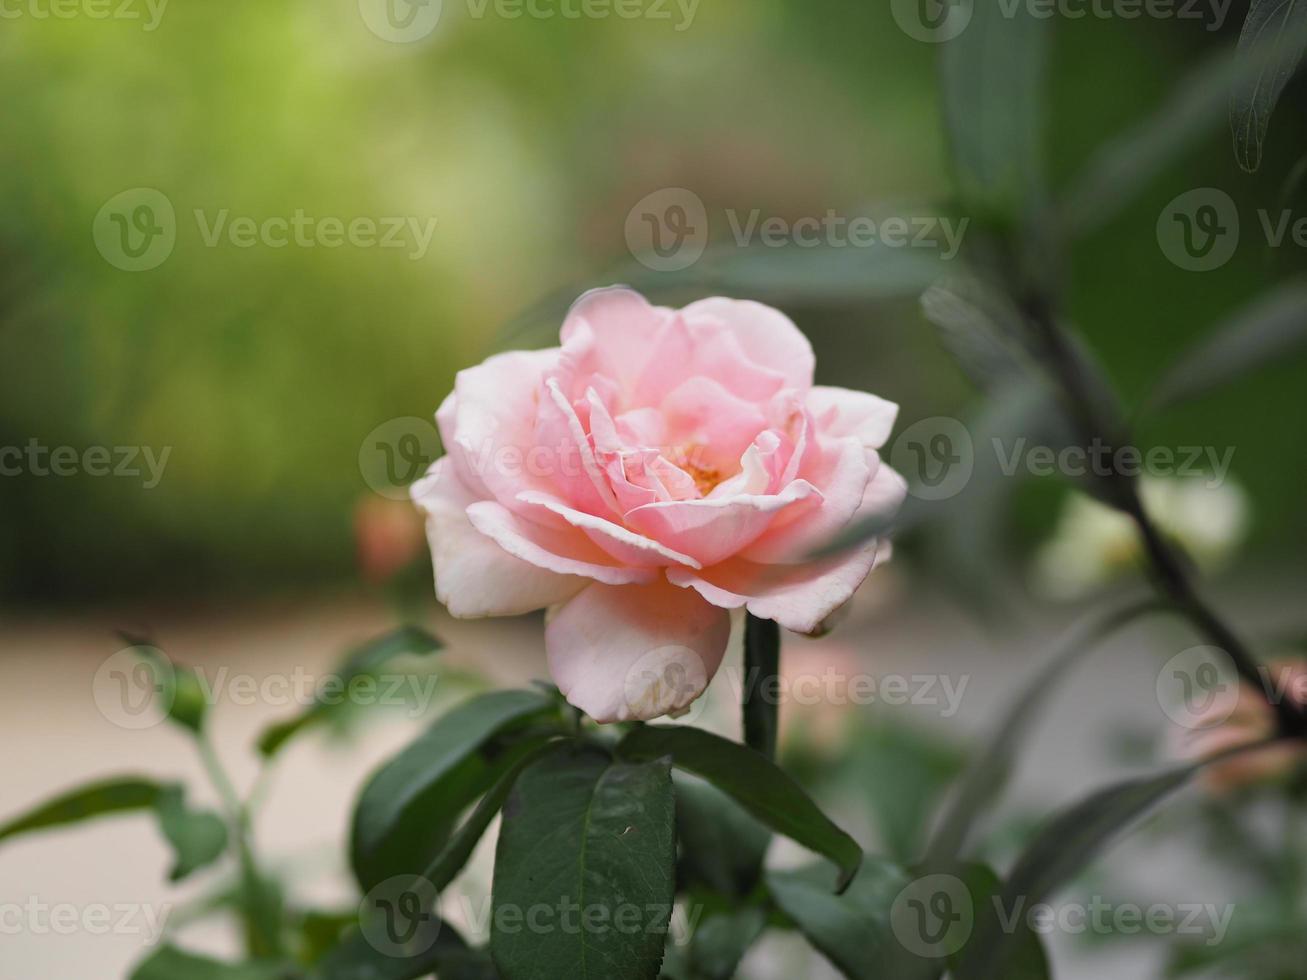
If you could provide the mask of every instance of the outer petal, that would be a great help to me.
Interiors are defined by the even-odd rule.
[[[761,618],[774,620],[786,628],[799,633],[817,633],[828,616],[851,598],[877,562],[878,542],[873,541],[854,552],[803,565],[763,565],[737,557],[701,572],[684,569],[668,569],[667,577],[673,584],[693,589],[714,605],[729,609],[746,606],[748,611]]]
[[[688,322],[703,319],[715,319],[726,324],[736,336],[747,357],[754,363],[778,372],[785,377],[787,387],[806,390],[812,386],[815,363],[815,357],[809,341],[787,316],[775,309],[756,302],[714,297],[691,304],[681,312]]]
[[[702,693],[721,663],[730,633],[730,614],[704,601],[695,592],[678,588],[661,579],[652,585],[619,587],[592,584],[562,607],[546,627],[546,645],[550,672],[568,701],[600,722],[653,718],[685,707]]]
[[[595,545],[582,533],[569,527],[561,529],[541,525],[509,510],[496,501],[480,501],[467,507],[467,517],[474,528],[497,543],[504,551],[533,565],[563,574],[580,576],[616,585],[650,581],[656,577],[655,571],[647,568],[625,567]]]
[[[675,315],[666,308],[653,306],[640,294],[626,287],[616,286],[588,291],[576,301],[567,314],[561,332],[563,355],[560,362],[561,380],[568,396],[574,399],[584,394],[584,386],[589,376],[596,373],[613,379],[626,392],[634,391],[642,375],[649,367],[651,356],[660,343],[669,339],[663,329]],[[583,387],[572,388],[578,381]]]
[[[830,436],[856,436],[868,449],[879,449],[887,440],[897,417],[899,406],[872,394],[838,387],[816,386],[807,395],[807,407],[814,417],[819,431]]]
[[[569,599],[587,584],[586,579],[545,570],[510,555],[497,544],[474,529],[465,512],[476,499],[456,473],[450,457],[443,457],[433,464],[425,477],[412,486],[412,497],[427,519],[427,530],[433,561],[437,596],[453,616],[464,618],[521,614]]]
[[[545,373],[557,363],[560,350],[553,348],[539,351],[510,352],[493,356],[478,366],[462,370],[457,375],[454,395],[443,403],[436,417],[447,452],[456,458],[458,470],[466,485],[476,492],[484,489],[510,507],[517,492],[531,487],[544,489],[548,483],[533,471],[529,454],[535,443],[534,425]]]

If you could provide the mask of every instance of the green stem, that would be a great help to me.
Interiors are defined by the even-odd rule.
[[[1229,656],[1240,678],[1262,694],[1276,714],[1280,731],[1287,736],[1307,736],[1307,714],[1275,691],[1271,678],[1259,669],[1258,661],[1234,632],[1200,596],[1183,561],[1143,508],[1136,481],[1116,472],[1109,479],[1114,498],[1136,525],[1152,570],[1155,585],[1199,631]],[[1070,341],[1059,325],[1047,296],[1028,295],[1022,305],[1025,315],[1038,332],[1051,368],[1069,398],[1069,407],[1080,439],[1086,444],[1102,438],[1112,447],[1125,438],[1115,420],[1103,418],[1096,407],[1097,402],[1081,370]]]
[[[196,734],[196,744],[202,764],[221,800],[227,817],[239,864],[242,895],[241,909],[248,953],[253,958],[277,957],[282,951],[278,924],[279,914],[276,901],[259,866],[252,840],[250,805],[241,799],[206,732]]]

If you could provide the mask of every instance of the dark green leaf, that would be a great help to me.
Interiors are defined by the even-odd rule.
[[[780,640],[779,626],[775,621],[760,619],[749,613],[746,618],[744,649],[745,678],[742,707],[745,743],[770,760],[775,758],[778,728],[778,695],[776,686],[779,680]]]
[[[163,790],[159,783],[143,778],[125,777],[91,784],[68,792],[36,807],[0,827],[0,840],[26,833],[62,826],[113,813],[151,809],[155,806]]]
[[[729,980],[734,977],[741,959],[766,926],[766,914],[761,908],[747,907],[709,917],[699,925],[691,941],[689,951],[690,969],[696,980]]]
[[[700,883],[723,895],[745,896],[752,890],[760,877],[762,863],[771,837],[769,831],[725,794],[697,777],[678,772],[675,776],[677,827],[681,847],[680,864],[682,877],[686,884]]]
[[[1154,599],[1132,601],[1073,626],[1054,653],[1013,700],[992,738],[968,767],[940,821],[930,845],[928,864],[950,863],[958,857],[975,822],[1006,786],[1021,745],[1040,712],[1047,704],[1056,684],[1069,676],[1070,670],[1088,650],[1114,632],[1145,614],[1166,607]]]
[[[999,0],[975,0],[971,21],[958,35],[941,44],[941,76],[944,114],[960,195],[967,211],[995,218],[1023,218],[1042,191],[1045,78],[1052,19],[1036,17],[1026,5],[1018,5],[1014,11],[1005,10]]]
[[[903,869],[886,860],[868,856],[843,895],[833,894],[834,878],[828,867],[818,866],[798,871],[767,873],[768,887],[777,904],[814,946],[852,980],[902,980],[890,970],[903,954],[892,931],[890,913],[895,898],[911,879]]]
[[[228,841],[228,829],[223,819],[213,812],[189,810],[186,805],[184,790],[179,786],[165,788],[157,801],[157,813],[161,830],[174,849],[175,862],[169,876],[170,881],[180,881],[195,871],[212,863],[222,856],[226,850]]]
[[[421,874],[443,849],[459,815],[517,761],[521,754],[532,747],[510,737],[533,723],[544,724],[558,717],[554,700],[544,693],[533,691],[500,691],[473,698],[436,721],[425,733],[375,773],[364,788],[354,813],[350,852],[354,871],[365,891],[394,874]]]
[[[266,757],[274,755],[287,741],[300,732],[329,718],[334,710],[348,700],[337,695],[345,691],[359,678],[374,675],[392,660],[404,655],[428,655],[442,649],[442,645],[436,637],[416,626],[406,625],[375,638],[352,651],[337,670],[333,683],[337,688],[330,694],[320,689],[316,694],[314,702],[297,716],[271,726],[263,732],[258,741],[259,752]]]
[[[998,904],[1002,899],[1002,882],[991,868],[978,864],[968,864],[955,869],[955,873],[963,883],[970,897],[974,920],[971,940],[993,929],[1002,929],[1005,925],[1012,931],[1008,941],[1012,950],[1002,975],[1003,980],[1047,980],[1051,976],[1046,953],[1041,938],[1031,928],[1027,916],[1019,914],[1029,906],[1017,910],[1007,909]],[[969,954],[969,943],[948,958],[954,972],[961,969]]]
[[[297,957],[300,962],[313,966],[321,962],[326,954],[334,949],[341,943],[342,939],[358,922],[358,914],[356,910],[338,912],[311,910],[304,913],[296,924],[296,931],[298,935]]]
[[[130,980],[281,980],[294,975],[285,965],[272,962],[263,962],[243,964],[231,964],[185,952],[171,946],[163,946],[135,969]]]
[[[523,770],[506,804],[495,859],[491,948],[495,964],[505,980],[613,980],[650,980],[657,977],[673,903],[675,846],[673,790],[667,760],[636,763],[616,761],[594,746],[566,742]]]
[[[1238,43],[1239,52],[1255,60],[1263,51],[1272,64],[1254,78],[1236,87],[1230,106],[1230,120],[1236,157],[1241,168],[1254,173],[1260,165],[1270,118],[1287,83],[1301,61],[1307,46],[1307,4],[1299,0],[1252,0]]]
[[[1041,903],[1091,861],[1109,841],[1148,810],[1187,783],[1198,767],[1187,766],[1157,775],[1125,781],[1102,789],[1057,814],[1025,849],[1008,876],[996,902],[1006,913]],[[987,980],[1006,976],[1021,954],[1022,932],[1003,929],[995,917],[977,919],[976,930],[955,972],[959,980]]]
[[[437,889],[444,889],[461,871],[487,828],[506,801],[517,778],[522,770],[549,749],[551,743],[543,737],[536,746],[506,771],[481,799],[473,811],[453,835],[446,846],[423,875]]]
[[[881,839],[891,858],[905,864],[920,858],[925,832],[935,805],[949,783],[961,769],[965,758],[959,750],[938,738],[905,726],[882,722],[868,726],[860,732],[852,749],[850,770],[853,784],[862,787],[871,807]]]
[[[1254,370],[1294,353],[1307,343],[1307,284],[1295,282],[1284,285],[1254,301],[1183,354],[1159,382],[1150,400],[1151,407],[1160,408],[1178,403],[1236,380]]]
[[[618,746],[619,755],[629,759],[644,760],[671,756],[677,767],[703,778],[727,794],[767,826],[833,861],[840,869],[840,885],[847,884],[857,869],[863,853],[855,840],[828,819],[799,785],[768,759],[745,746],[698,729],[678,726],[644,726],[634,729]]]

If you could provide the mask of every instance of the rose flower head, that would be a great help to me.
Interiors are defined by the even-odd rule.
[[[798,633],[815,634],[889,552],[888,541],[871,539],[841,554],[814,560],[813,552],[858,518],[893,512],[905,497],[905,483],[877,454],[892,429],[898,406],[868,393],[813,385],[814,355],[806,338],[785,315],[759,303],[712,297],[678,310],[653,306],[633,290],[612,287],[582,295],[564,320],[559,348],[502,353],[460,373],[435,418],[447,452],[411,490],[426,518],[438,597],[455,617],[513,615],[550,607],[545,643],[551,674],[568,701],[600,722],[650,718],[681,710],[701,694],[721,663],[730,631],[730,610],[742,608]]]

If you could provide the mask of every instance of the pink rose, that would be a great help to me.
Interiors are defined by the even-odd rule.
[[[462,372],[435,417],[447,452],[411,490],[426,515],[438,597],[455,617],[510,615],[556,606],[545,631],[550,671],[567,700],[600,722],[653,717],[683,708],[700,695],[722,661],[730,629],[730,611],[741,607],[798,633],[813,634],[850,597],[890,547],[873,539],[842,555],[813,562],[812,551],[858,517],[898,507],[906,484],[876,453],[890,434],[898,406],[870,394],[813,384],[814,356],[808,341],[784,314],[758,303],[712,297],[678,311],[654,306],[627,288],[588,292],[572,307],[561,330],[562,347],[501,354]]]

